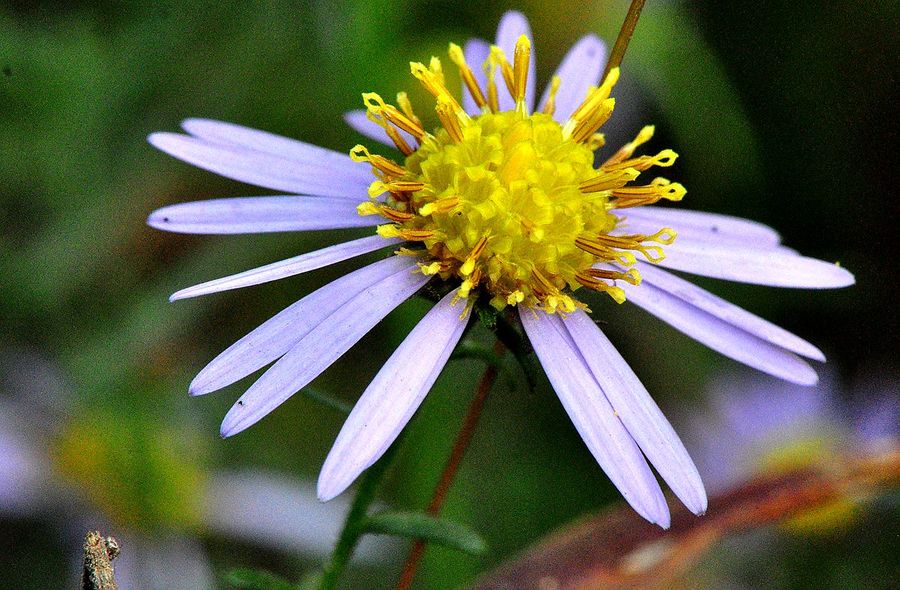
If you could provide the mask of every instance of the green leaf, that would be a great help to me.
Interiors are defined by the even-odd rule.
[[[370,516],[363,524],[363,529],[366,533],[377,534],[384,534],[419,539],[459,550],[474,555],[483,554],[487,548],[486,544],[480,535],[468,527],[445,519],[430,516],[422,513],[408,512],[391,512],[378,513]]]
[[[298,590],[298,587],[287,580],[281,577],[266,571],[246,568],[237,568],[226,573],[226,582],[233,588],[240,590]]]

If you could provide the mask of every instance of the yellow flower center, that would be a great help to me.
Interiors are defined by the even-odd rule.
[[[379,227],[379,234],[421,245],[413,252],[423,257],[422,272],[460,283],[459,297],[485,292],[495,308],[521,304],[551,312],[570,312],[583,305],[571,295],[582,286],[609,294],[618,302],[624,301],[624,291],[614,283],[621,279],[638,285],[641,277],[633,267],[637,252],[653,263],[663,259],[662,245],[671,243],[676,233],[667,227],[650,236],[615,232],[625,220],[617,211],[666,199],[679,200],[685,193],[683,186],[660,178],[645,186],[628,185],[643,171],[654,165],[670,166],[677,156],[670,149],[653,156],[632,157],[636,148],[651,138],[654,128],[646,126],[637,137],[596,168],[594,151],[603,145],[603,135],[596,132],[612,113],[615,100],[608,96],[617,79],[619,70],[613,70],[600,87],[594,88],[563,126],[553,119],[554,103],[552,96],[542,112],[528,113],[524,101],[530,46],[525,36],[518,43],[512,66],[496,46],[484,66],[488,81],[485,93],[477,83],[458,46],[450,45],[450,56],[482,114],[469,116],[445,87],[440,61],[433,57],[429,66],[413,62],[411,71],[437,100],[436,112],[442,126],[427,134],[404,93],[397,95],[399,108],[388,104],[377,94],[364,94],[369,118],[382,126],[406,158],[403,166],[356,145],[350,157],[370,163],[377,178],[369,190],[371,199],[358,207],[361,215],[378,214],[392,222]],[[494,73],[499,71],[517,105],[513,111],[499,112]],[[418,144],[414,149],[399,131],[412,135]],[[555,78],[551,88],[559,88],[560,80]]]

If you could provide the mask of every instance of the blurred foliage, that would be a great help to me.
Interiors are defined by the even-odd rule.
[[[316,248],[332,239],[328,234],[198,237],[161,234],[144,226],[145,215],[161,204],[218,196],[255,194],[256,190],[192,168],[152,150],[143,140],[150,131],[175,129],[183,117],[204,116],[238,122],[344,151],[361,139],[342,124],[342,112],[360,106],[360,92],[412,89],[407,62],[444,51],[447,41],[491,36],[507,3],[369,0],[281,2],[107,2],[6,2],[0,19],[0,350],[33,350],[65,375],[71,405],[58,466],[106,516],[134,529],[183,528],[189,512],[159,499],[189,494],[206,469],[254,464],[314,478],[343,416],[299,395],[245,435],[219,442],[216,425],[246,382],[207,398],[188,399],[187,383],[207,360],[276,311],[348,268],[342,266],[236,292],[168,305],[167,294],[185,286]],[[848,380],[895,364],[900,344],[896,290],[897,206],[893,142],[897,137],[898,9],[895,2],[704,2],[649,2],[625,60],[621,100],[608,131],[611,145],[627,139],[645,122],[657,123],[656,145],[672,146],[683,155],[673,174],[690,189],[684,205],[759,219],[781,230],[787,244],[813,256],[841,261],[858,275],[856,288],[817,294],[702,282],[707,287],[803,336],[827,351],[832,362]],[[619,497],[590,457],[542,376],[537,387],[496,388],[444,514],[482,533],[490,552],[478,558],[436,546],[428,550],[420,578],[424,588],[448,588],[465,582],[557,526]],[[639,312],[598,299],[591,304],[607,331],[663,406],[688,412],[708,374],[734,365]],[[481,363],[471,358],[452,361],[411,425],[382,498],[398,509],[419,510],[427,502],[475,384]],[[551,3],[521,2],[535,30],[539,78],[546,80],[569,44],[592,30],[611,42],[625,12],[625,2]],[[400,308],[315,383],[322,390],[351,403],[428,305],[414,300]],[[22,588],[59,587],[68,541],[57,524],[34,525],[9,517],[2,527],[35,549],[2,552],[0,571],[29,571],[32,578],[18,577]],[[860,551],[838,541],[767,557],[785,575],[778,588],[845,588]],[[212,542],[215,567],[266,565],[295,580],[299,566]],[[118,506],[96,490],[113,480],[126,504]],[[491,346],[487,330],[477,326],[470,334],[474,348]],[[85,458],[94,444],[104,444],[102,466]],[[97,442],[98,424],[114,425]],[[400,567],[389,563],[385,587]]]

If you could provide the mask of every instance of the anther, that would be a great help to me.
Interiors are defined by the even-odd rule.
[[[513,76],[514,88],[512,93],[516,103],[517,110],[525,113],[525,97],[531,48],[531,44],[529,40],[525,35],[521,35],[518,39],[515,48],[514,55]]]
[[[448,52],[451,59],[458,68],[460,73],[461,78],[465,84],[473,100],[480,109],[484,109],[488,105],[487,100],[482,91],[474,75],[474,73],[466,61],[463,51],[458,45],[451,43]]]
[[[453,106],[453,111],[461,118],[468,118],[462,108],[450,92],[446,88],[443,81],[443,74],[439,71],[436,73],[419,62],[410,62],[410,68],[413,75],[420,81],[424,88],[436,98],[445,100]],[[433,66],[436,58],[431,61]]]
[[[403,176],[406,172],[405,168],[385,157],[375,154],[371,154],[365,146],[358,144],[350,151],[350,158],[355,162],[368,162],[373,168],[390,177],[398,177]]]

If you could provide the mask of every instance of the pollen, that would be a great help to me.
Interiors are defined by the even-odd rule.
[[[587,306],[574,296],[582,288],[603,292],[621,304],[626,295],[616,282],[641,283],[635,261],[661,262],[665,255],[663,248],[675,239],[675,230],[666,227],[651,235],[628,233],[624,210],[665,200],[678,201],[686,194],[683,186],[658,177],[647,184],[634,184],[639,175],[650,168],[672,166],[677,156],[672,150],[635,157],[636,150],[653,137],[653,126],[644,127],[636,137],[598,166],[595,151],[605,143],[600,129],[611,116],[616,102],[610,96],[620,73],[615,67],[598,87],[593,88],[565,122],[554,120],[556,91],[566,80],[553,79],[551,97],[541,112],[529,112],[525,97],[531,46],[525,36],[519,38],[511,62],[499,47],[493,47],[484,64],[468,64],[460,47],[451,43],[448,54],[480,113],[468,114],[446,86],[440,60],[411,64],[411,73],[435,99],[434,114],[440,125],[430,133],[415,114],[405,92],[398,95],[398,108],[371,92],[363,95],[369,119],[383,127],[405,159],[401,164],[358,145],[350,152],[354,161],[370,163],[375,179],[369,189],[369,199],[358,206],[359,215],[380,215],[387,221],[377,229],[380,236],[405,239],[407,251],[416,251],[421,258],[420,271],[459,286],[459,298],[482,297],[497,309],[519,305],[565,314]],[[506,91],[516,104],[512,110],[500,112],[498,95]],[[482,89],[473,72],[479,66],[487,74],[488,84]]]

